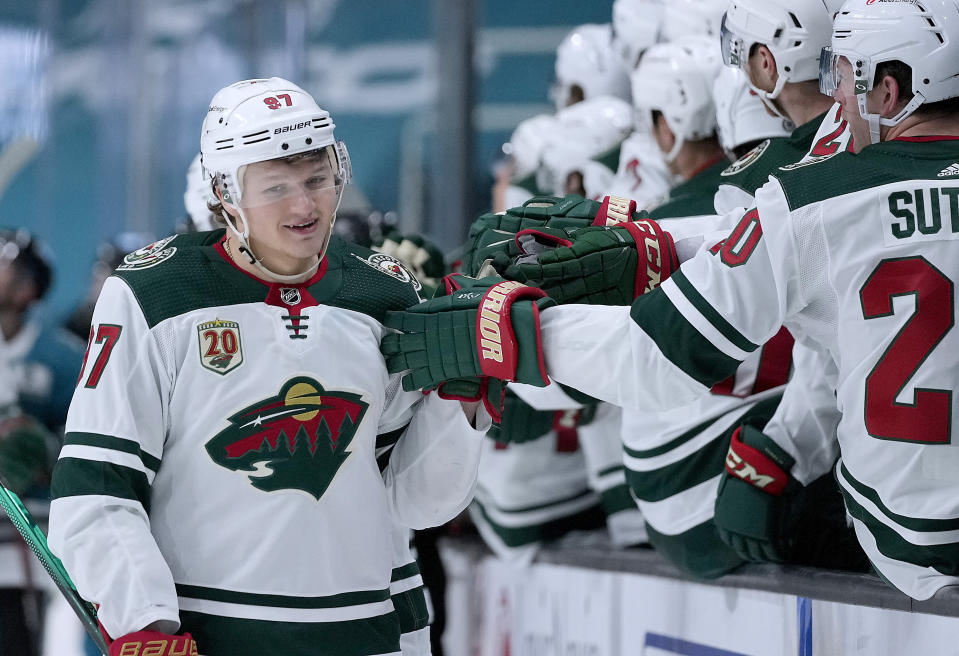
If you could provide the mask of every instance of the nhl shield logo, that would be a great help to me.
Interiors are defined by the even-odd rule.
[[[235,322],[217,319],[213,321],[202,323],[197,326],[199,347],[201,363],[203,367],[220,375],[224,375],[240,366],[243,360],[239,324]]]
[[[284,287],[279,289],[281,301],[288,306],[295,306],[301,303],[301,294],[299,288],[288,288]]]

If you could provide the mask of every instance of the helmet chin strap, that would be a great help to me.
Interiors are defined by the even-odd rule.
[[[784,88],[786,81],[784,75],[779,75],[774,88],[770,93],[755,86],[747,75],[747,82],[749,87],[760,99],[766,108],[776,116],[781,119],[791,121],[790,117],[785,114],[774,101],[778,98]]]
[[[870,135],[870,145],[881,142],[880,130],[882,126],[892,127],[897,125],[910,115],[924,102],[925,98],[917,92],[910,101],[895,117],[889,118],[882,118],[880,114],[876,113],[869,113],[866,107],[867,97],[867,93],[860,93],[857,97],[857,101],[861,117],[867,121]]]
[[[338,194],[337,201],[323,245],[318,254],[316,262],[303,272],[291,275],[285,275],[274,272],[262,264],[261,258],[257,257],[253,252],[249,240],[249,222],[246,217],[243,208],[238,205],[234,206],[236,209],[243,226],[243,231],[238,230],[229,213],[224,211],[227,226],[240,242],[239,252],[248,259],[250,263],[260,271],[266,279],[276,282],[285,283],[298,283],[310,278],[318,269],[320,264],[325,256],[332,235],[338,209],[342,200],[342,188]]]
[[[685,142],[685,138],[674,133],[674,143],[672,147],[668,152],[663,154],[664,161],[668,164],[672,164],[676,159],[681,149]]]

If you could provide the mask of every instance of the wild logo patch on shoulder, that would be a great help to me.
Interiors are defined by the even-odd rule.
[[[736,174],[747,168],[759,159],[771,143],[769,139],[766,139],[721,172],[721,176],[729,177]]]
[[[173,235],[145,246],[125,256],[122,263],[117,268],[117,270],[136,270],[150,268],[157,265],[173,256],[178,251],[176,247],[166,247],[170,242],[175,239],[177,235]]]
[[[268,492],[284,490],[300,490],[319,500],[333,481],[340,468],[353,452],[350,447],[369,405],[361,394],[344,390],[328,389],[315,379],[300,375],[284,383],[277,394],[258,400],[228,417],[228,425],[205,444],[206,451],[215,463],[229,470],[243,472],[255,488]]]
[[[243,362],[243,358],[239,323],[216,319],[212,321],[202,323],[197,326],[201,364],[205,368],[216,373],[224,375],[237,368]]]
[[[417,279],[413,276],[402,262],[390,255],[379,253],[375,253],[366,258],[353,254],[355,258],[367,265],[401,281],[410,284],[417,291],[421,290],[421,285]]]

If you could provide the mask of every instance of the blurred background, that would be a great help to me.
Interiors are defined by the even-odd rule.
[[[492,169],[516,124],[534,114],[553,111],[548,95],[557,45],[575,24],[609,21],[611,2],[480,0],[155,0],[47,0],[17,3],[7,0],[0,5],[0,66],[7,89],[0,96],[0,226],[27,228],[45,242],[56,271],[43,313],[58,324],[85,291],[98,246],[127,231],[161,237],[172,232],[184,216],[183,195],[187,166],[198,151],[200,126],[210,97],[218,88],[240,79],[278,75],[300,83],[335,118],[337,136],[348,143],[355,175],[354,204],[365,210],[397,213],[402,229],[422,231],[446,249],[461,242],[468,221],[489,207]]]

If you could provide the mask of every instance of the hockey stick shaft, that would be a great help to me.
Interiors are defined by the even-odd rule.
[[[104,655],[108,654],[108,646],[100,631],[95,607],[80,596],[60,560],[50,551],[45,535],[17,495],[13,492],[0,479],[0,506],[52,579],[80,620],[84,628]]]

